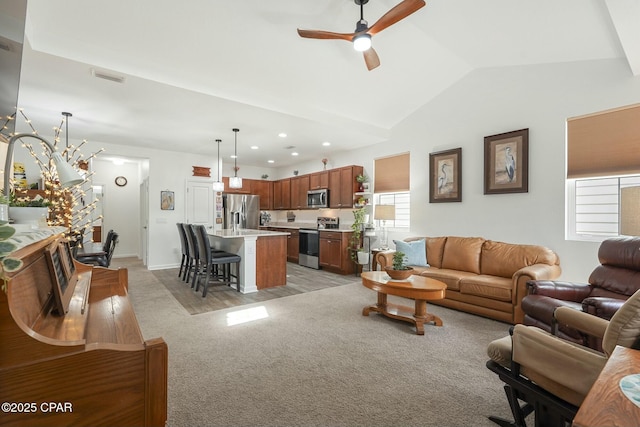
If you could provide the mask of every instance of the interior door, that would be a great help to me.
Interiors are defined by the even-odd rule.
[[[149,214],[148,191],[149,183],[148,178],[145,178],[140,185],[140,214],[141,234],[140,232],[141,240],[141,256],[143,265],[148,266],[148,222]]]
[[[213,181],[187,181],[186,198],[186,223],[193,224],[200,224],[209,229],[213,227],[214,217],[214,194],[212,184]]]

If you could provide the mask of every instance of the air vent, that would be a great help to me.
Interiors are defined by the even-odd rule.
[[[101,70],[91,69],[91,72],[94,77],[118,83],[124,83],[126,77],[118,75],[106,72]]]

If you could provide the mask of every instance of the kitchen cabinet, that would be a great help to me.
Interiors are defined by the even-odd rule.
[[[325,189],[329,188],[329,171],[322,171],[320,172],[316,172],[309,175],[309,189],[313,190],[320,189]]]
[[[290,209],[307,209],[307,193],[309,189],[309,175],[302,175],[304,176],[295,177],[291,178],[291,182],[290,195],[291,200]]]
[[[260,196],[260,210],[269,210],[273,208],[273,202],[272,198],[273,188],[274,183],[272,181],[262,180],[251,180],[251,194],[254,194]]]
[[[273,186],[273,209],[290,209],[291,185],[291,178],[274,181]]]
[[[320,231],[319,242],[319,264],[324,270],[344,275],[353,273],[355,265],[350,257],[348,249],[349,242],[352,232]]]
[[[272,231],[290,233],[287,237],[287,261],[289,262],[298,263],[299,259],[299,232],[297,229],[289,228],[269,227],[265,229]]]
[[[331,208],[352,208],[354,203],[354,195],[359,189],[359,185],[356,180],[356,176],[363,173],[363,166],[347,166],[340,168],[329,170],[329,200]]]

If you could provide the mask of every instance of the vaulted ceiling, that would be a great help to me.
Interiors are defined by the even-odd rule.
[[[62,110],[74,114],[69,123],[70,138],[216,155],[215,139],[222,139],[222,155],[233,153],[233,128],[238,127],[238,164],[279,167],[386,140],[396,124],[469,73],[478,68],[622,58],[629,62],[629,76],[640,74],[640,0],[544,0],[533,2],[514,0],[427,0],[427,6],[372,38],[382,66],[368,72],[361,55],[346,41],[301,39],[296,33],[297,28],[352,32],[361,12],[353,0],[284,0],[264,1],[192,0],[181,2],[170,0],[29,0],[19,103],[40,131],[59,124]],[[363,10],[370,25],[400,0],[370,0]],[[125,78],[122,84],[94,77],[94,72]]]

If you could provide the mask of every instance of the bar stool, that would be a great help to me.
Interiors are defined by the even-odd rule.
[[[194,234],[197,242],[199,255],[194,276],[195,289],[196,293],[200,289],[201,275],[205,279],[203,287],[202,296],[205,297],[207,293],[208,287],[211,283],[231,286],[235,285],[237,291],[240,292],[240,266],[241,258],[239,255],[223,251],[216,250],[212,250],[208,238],[204,225],[191,225]],[[235,275],[232,269],[232,265],[235,265]]]
[[[184,224],[182,223],[177,223],[178,232],[180,237],[182,254],[180,267],[179,269],[178,276],[184,280],[183,272],[186,271],[187,267],[189,263],[190,256],[188,243],[187,242],[187,238],[185,233]]]

